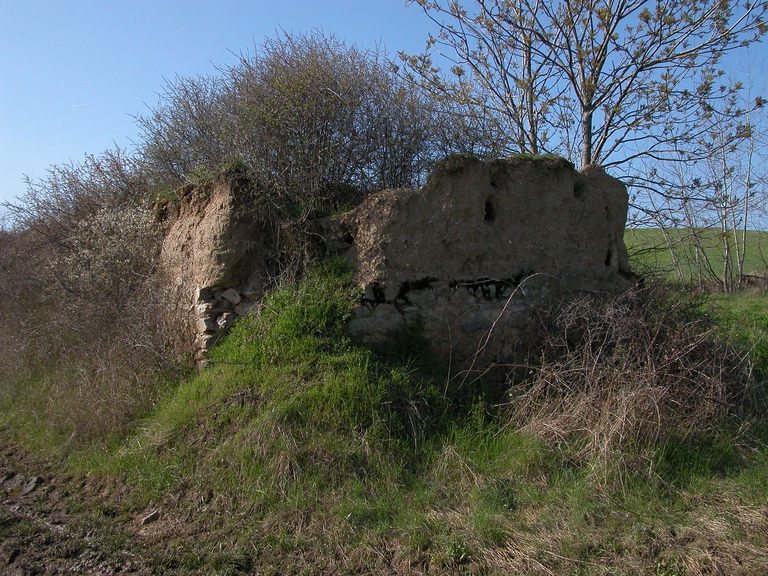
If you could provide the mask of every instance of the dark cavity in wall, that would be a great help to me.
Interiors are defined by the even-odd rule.
[[[437,281],[437,278],[430,277],[426,277],[422,279],[413,281],[407,281],[401,284],[399,291],[395,298],[395,302],[410,303],[406,294],[412,290],[423,290],[432,288],[431,283]]]
[[[585,190],[585,182],[581,180],[577,180],[574,184],[573,190],[573,194],[576,199],[582,200],[584,196]]]
[[[370,285],[370,294],[368,294],[361,300],[364,302],[375,305],[386,303],[385,293],[384,290],[378,282],[374,282],[374,283]]]
[[[485,203],[484,221],[489,223],[495,221],[496,215],[495,199],[493,196],[489,196]]]
[[[534,273],[532,272],[522,272],[514,277],[510,278],[497,279],[485,277],[474,280],[458,281],[452,281],[449,285],[452,290],[460,288],[465,289],[474,296],[481,296],[485,298],[495,298],[506,297],[508,294],[507,289],[516,287],[527,277]]]
[[[613,255],[613,249],[609,248],[606,255],[605,264],[606,267],[611,267],[613,260],[614,260]]]
[[[336,240],[350,245],[354,243],[355,239],[352,228],[347,225],[343,223],[339,227],[338,232],[336,236]]]

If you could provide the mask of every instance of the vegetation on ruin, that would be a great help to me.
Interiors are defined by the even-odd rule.
[[[158,509],[162,515],[148,541],[172,539],[179,545],[152,553],[158,573],[328,573],[367,570],[378,573],[641,573],[692,574],[712,572],[755,573],[768,567],[764,552],[768,528],[762,509],[768,466],[763,383],[768,356],[762,343],[768,329],[763,309],[749,306],[750,296],[716,303],[658,286],[602,306],[580,299],[563,305],[522,377],[518,371],[501,381],[473,381],[448,373],[423,354],[417,332],[404,334],[389,356],[352,344],[342,332],[356,294],[348,265],[333,260],[318,266],[305,281],[275,290],[264,300],[261,314],[242,321],[212,355],[212,366],[162,387],[137,420],[103,420],[91,435],[78,432],[71,405],[50,401],[72,390],[56,369],[29,375],[3,388],[0,423],[3,438],[105,486],[98,507],[127,522]],[[98,383],[91,382],[91,393],[98,398]]]
[[[529,357],[488,379],[454,373],[428,356],[416,325],[399,335],[387,354],[352,343],[342,331],[358,292],[347,264],[318,258],[289,271],[284,246],[274,251],[275,278],[256,313],[237,324],[198,374],[178,350],[157,275],[161,211],[191,187],[220,177],[234,183],[277,232],[288,218],[295,222],[344,208],[379,187],[420,185],[433,161],[449,153],[497,153],[497,118],[483,127],[480,116],[454,117],[455,102],[435,100],[392,71],[382,54],[364,52],[315,34],[306,36],[281,35],[216,78],[180,78],[168,84],[159,106],[138,120],[145,133],[136,155],[114,150],[73,165],[57,166],[10,209],[12,224],[0,230],[0,317],[7,337],[0,344],[0,438],[5,467],[40,466],[75,494],[68,511],[113,529],[101,541],[107,550],[128,546],[125,532],[138,534],[153,574],[307,573],[555,574],[754,574],[768,571],[768,430],[765,419],[768,348],[763,234],[746,225],[759,220],[757,148],[763,137],[731,115],[725,140],[722,175],[647,172],[665,186],[667,206],[643,206],[654,229],[632,230],[627,236],[634,267],[645,276],[645,286],[607,303],[574,298],[542,311],[541,344]],[[1,517],[0,536],[6,541],[44,534],[45,523],[20,523]],[[76,557],[82,549],[62,547],[49,553]],[[0,562],[17,557],[0,547]],[[748,32],[763,34],[760,17]],[[537,150],[513,149],[538,159]],[[728,87],[724,101],[740,93]]]

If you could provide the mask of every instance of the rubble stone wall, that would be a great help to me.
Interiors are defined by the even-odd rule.
[[[262,223],[243,206],[229,185],[221,182],[212,182],[190,190],[178,201],[170,205],[170,213],[166,215],[168,226],[161,251],[161,265],[177,304],[175,312],[188,332],[182,339],[199,362],[227,330],[234,320],[247,314],[258,302],[262,295],[265,263],[268,252],[268,234]]]

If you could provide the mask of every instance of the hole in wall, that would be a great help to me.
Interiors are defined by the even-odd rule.
[[[348,225],[342,224],[339,228],[335,239],[342,242],[349,244],[353,244],[355,239],[354,232],[357,232],[353,228]]]
[[[378,282],[373,282],[366,290],[366,295],[362,298],[362,302],[366,302],[375,305],[381,304],[386,302],[385,292],[383,288]]]
[[[585,184],[582,180],[577,180],[574,184],[573,190],[573,194],[575,198],[580,200],[583,199],[585,192]]]
[[[485,205],[484,217],[484,221],[491,222],[495,221],[496,217],[496,210],[494,198],[491,196],[486,200]]]
[[[432,289],[431,284],[439,279],[432,277],[426,277],[422,279],[413,281],[407,281],[401,284],[399,291],[395,299],[396,303],[398,301],[407,304],[411,303],[406,295],[412,290],[421,290]]]

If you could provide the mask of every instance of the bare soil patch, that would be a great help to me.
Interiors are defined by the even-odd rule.
[[[0,576],[97,575],[128,574],[142,575],[161,574],[166,571],[155,555],[135,532],[137,528],[133,519],[120,517],[116,507],[112,506],[97,491],[105,488],[89,484],[87,480],[56,475],[50,466],[31,457],[0,441]]]

